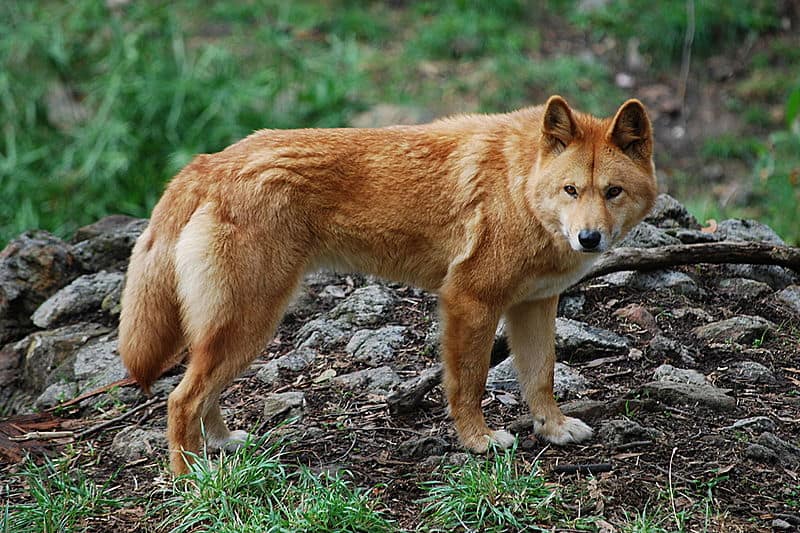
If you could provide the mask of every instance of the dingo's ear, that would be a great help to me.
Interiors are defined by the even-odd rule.
[[[578,128],[570,108],[566,101],[560,96],[554,95],[549,98],[546,104],[544,115],[542,130],[545,145],[552,150],[561,151],[578,135]]]
[[[651,124],[646,111],[642,103],[634,98],[627,101],[620,107],[612,121],[612,125],[608,133],[608,138],[633,160],[651,160],[653,144]]]

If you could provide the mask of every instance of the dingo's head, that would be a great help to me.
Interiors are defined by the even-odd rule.
[[[603,119],[572,111],[564,99],[559,96],[552,96],[545,105],[542,120],[538,163],[527,193],[532,209],[547,230],[568,240],[573,250],[584,252],[603,252],[624,235],[647,214],[655,200],[657,189],[652,154],[653,142],[651,125],[644,107],[638,100],[629,100],[620,107],[613,118]]]

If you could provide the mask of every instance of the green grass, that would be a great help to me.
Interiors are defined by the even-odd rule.
[[[46,457],[40,466],[29,459],[25,462],[18,477],[23,483],[30,503],[16,504],[6,504],[3,514],[0,518],[0,531],[8,532],[23,531],[40,531],[46,533],[78,532],[85,531],[91,519],[102,521],[125,503],[122,499],[115,497],[111,491],[115,476],[110,477],[100,484],[88,477],[81,468],[75,468],[69,456],[64,456],[54,461]]]
[[[442,468],[440,480],[426,482],[421,485],[426,495],[420,502],[427,520],[436,531],[445,531],[462,529],[489,532],[498,532],[512,530],[535,530],[549,522],[553,514],[550,508],[556,496],[552,488],[546,485],[544,477],[539,473],[537,465],[522,465],[515,459],[516,449],[501,451],[496,449],[489,458],[470,457],[463,466],[448,465]]]

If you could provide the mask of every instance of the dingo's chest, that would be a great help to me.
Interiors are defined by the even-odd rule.
[[[538,300],[551,297],[560,294],[583,278],[589,271],[599,257],[599,255],[590,255],[575,268],[564,273],[552,274],[534,275],[521,284],[518,290],[514,303]]]

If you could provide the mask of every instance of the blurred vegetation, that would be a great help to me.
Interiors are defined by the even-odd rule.
[[[324,127],[346,125],[358,113],[382,102],[414,105],[436,114],[475,110],[496,112],[540,102],[557,91],[583,110],[607,116],[628,95],[614,84],[612,67],[579,50],[545,51],[554,26],[588,47],[610,37],[621,42],[637,36],[655,75],[680,63],[686,23],[686,0],[672,0],[656,3],[632,0],[603,3],[593,10],[581,9],[579,0],[553,0],[543,3],[517,0],[435,2],[331,0],[182,1],[8,0],[0,3],[0,117],[0,246],[23,230],[38,226],[66,237],[78,227],[111,212],[147,216],[167,180],[196,153],[216,151],[259,128]],[[800,81],[797,68],[774,68],[776,59],[795,63],[798,52],[790,47],[765,55],[738,89],[742,116],[771,135],[711,140],[702,150],[705,158],[737,158],[752,166],[755,180],[753,204],[746,214],[762,218],[796,243],[800,232],[787,213],[800,220],[797,179],[800,155],[796,122]],[[696,0],[694,52],[701,57],[776,30],[781,22],[773,1],[735,0],[726,3]],[[761,107],[741,103],[782,101],[788,123],[776,129]],[[698,205],[703,214],[719,214],[713,203]]]

